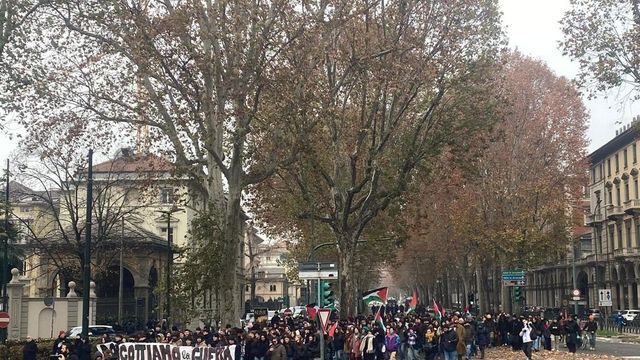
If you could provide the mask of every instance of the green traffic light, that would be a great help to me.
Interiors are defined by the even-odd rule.
[[[321,306],[324,307],[331,307],[333,306],[335,301],[334,297],[334,293],[332,288],[332,284],[327,281],[322,281],[321,284],[321,300],[322,298]]]

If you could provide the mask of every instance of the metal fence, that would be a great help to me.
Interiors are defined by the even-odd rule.
[[[627,321],[625,325],[621,327],[614,321],[610,319],[601,319],[598,321],[600,329],[615,332],[627,333],[636,334],[640,334],[640,317],[632,321]]]

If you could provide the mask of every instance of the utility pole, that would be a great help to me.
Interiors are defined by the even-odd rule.
[[[93,180],[92,159],[93,155],[93,150],[90,148],[88,156],[88,170],[86,202],[86,213],[85,236],[83,263],[83,287],[82,292],[83,296],[82,337],[88,337],[89,319],[90,282],[91,276],[91,240],[92,218],[92,204],[93,198],[92,194]]]
[[[5,211],[4,224],[3,249],[3,266],[1,270],[2,274],[2,311],[7,312],[8,310],[7,286],[8,278],[7,280],[8,264],[8,251],[9,229],[9,214],[10,210],[9,203],[9,184],[10,180],[9,165],[9,158],[6,162],[5,205],[4,213]],[[6,328],[1,330],[0,335],[3,344],[6,344],[8,329]]]
[[[122,323],[123,309],[123,253],[124,231],[125,221],[123,216],[122,220],[121,239],[120,243],[119,266],[119,281],[118,304],[118,325],[122,326],[123,322]]]
[[[167,218],[167,240],[168,248],[166,270],[166,295],[165,318],[167,322],[168,331],[170,330],[172,325],[170,320],[171,316],[171,274],[173,262],[173,232],[171,226],[171,215],[176,212],[184,210],[180,208],[177,208],[174,203],[174,206],[167,210],[157,210],[157,212],[164,214]]]

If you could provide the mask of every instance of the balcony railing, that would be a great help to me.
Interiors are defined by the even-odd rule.
[[[587,214],[586,217],[586,223],[587,225],[596,224],[604,221],[604,215],[601,213],[595,213],[593,214]]]
[[[631,214],[640,214],[640,199],[634,199],[627,201],[624,203],[625,209],[624,209],[626,213]]]
[[[610,204],[606,206],[607,215],[608,217],[613,219],[615,218],[619,218],[625,215],[624,209],[622,206],[618,206]]]
[[[615,249],[613,253],[614,253],[614,257],[625,257],[636,256],[640,255],[640,249],[636,247],[632,248],[623,248]]]

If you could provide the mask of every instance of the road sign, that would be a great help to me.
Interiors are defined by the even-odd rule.
[[[572,291],[572,299],[576,301],[581,299],[580,289],[575,289],[573,290]]]
[[[9,324],[10,318],[9,314],[6,312],[0,312],[0,328],[7,328]]]
[[[338,276],[338,266],[334,263],[310,262],[308,263],[300,263],[298,267],[299,271],[299,279],[336,279]]]
[[[611,289],[600,289],[598,290],[599,296],[599,306],[612,306],[612,296]]]
[[[330,309],[326,309],[322,308],[318,310],[318,313],[322,329],[326,333],[328,329],[328,321],[332,310]]]
[[[503,286],[525,286],[525,278],[526,272],[523,270],[504,270],[502,273]]]

